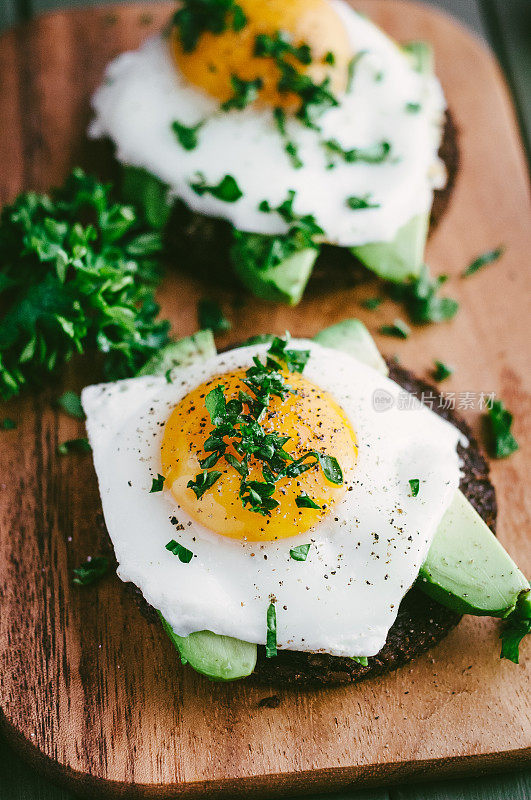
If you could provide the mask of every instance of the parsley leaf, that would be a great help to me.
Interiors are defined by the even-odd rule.
[[[356,68],[358,64],[362,57],[369,52],[366,50],[361,50],[353,56],[350,60],[348,64],[347,71],[347,84],[346,89],[347,93],[351,91],[353,83]]]
[[[274,603],[272,601],[267,609],[266,624],[267,622],[266,635],[266,657],[269,658],[277,656],[277,642],[276,619],[276,611]]]
[[[353,196],[348,197],[346,201],[347,206],[353,210],[360,210],[380,207],[380,203],[370,203],[370,194],[368,194],[361,197]]]
[[[419,492],[420,484],[420,480],[418,479],[410,479],[409,482],[412,497],[417,497]]]
[[[164,476],[158,473],[157,477],[152,479],[152,486],[148,493],[155,493],[162,492],[165,480]]]
[[[438,296],[439,289],[446,281],[448,276],[442,275],[432,278],[426,265],[423,265],[419,276],[406,284],[391,284],[388,289],[390,296],[394,299],[404,304],[412,321],[416,323],[425,323],[447,321],[454,317],[459,307],[457,301],[451,298]]]
[[[416,102],[409,102],[407,103],[406,104],[406,111],[409,113],[418,113],[422,109],[422,105],[420,103]]]
[[[190,151],[195,149],[198,144],[198,132],[204,124],[204,120],[193,126],[187,126],[174,119],[171,125],[171,127],[179,143],[185,150]]]
[[[4,430],[12,430],[16,429],[17,425],[15,421],[8,417],[6,417],[1,420],[0,424],[0,428]]]
[[[306,544],[303,544],[290,549],[290,555],[291,559],[302,562],[306,561],[311,545],[310,543]]]
[[[257,78],[253,80],[244,80],[233,74],[231,77],[231,86],[234,93],[232,97],[221,105],[222,110],[227,111],[233,109],[242,110],[257,99],[258,93],[263,87],[263,82],[261,78]]]
[[[193,557],[193,552],[186,548],[178,542],[173,539],[165,545],[166,549],[176,555],[182,563],[189,563]]]
[[[496,458],[503,458],[507,457],[519,449],[519,446],[511,431],[513,416],[505,407],[501,400],[497,400],[492,402],[491,406],[486,413],[486,420],[488,425],[491,441],[491,453]]]
[[[322,508],[303,491],[300,495],[296,497],[296,506],[299,508],[315,509],[319,510]]]
[[[268,351],[268,356],[275,358],[284,363],[289,372],[293,372],[302,373],[308,361],[310,354],[310,350],[297,350],[287,349],[288,342],[288,338],[284,339],[278,337],[274,337]]]
[[[168,341],[169,322],[155,322],[158,310],[153,291],[159,279],[158,257],[161,249],[160,235],[142,228],[133,207],[113,201],[110,187],[76,168],[62,187],[51,196],[29,192],[20,195],[12,205],[4,207],[0,220],[0,279],[3,315],[0,321],[0,399],[17,396],[25,386],[40,385],[49,375],[58,371],[74,354],[95,350],[102,353],[106,379],[117,379],[134,375],[146,361]]]
[[[343,482],[343,474],[340,466],[336,458],[323,453],[316,453],[319,462],[325,476],[330,482],[336,485],[341,485]]]
[[[73,570],[73,583],[84,586],[92,584],[101,579],[107,572],[109,567],[109,563],[107,558],[103,556],[95,556],[87,559],[85,563]]]
[[[80,398],[78,394],[72,391],[66,391],[57,401],[57,405],[67,414],[77,419],[83,420],[85,417],[81,404]]]
[[[231,323],[224,315],[221,308],[217,302],[209,299],[201,299],[198,304],[198,315],[199,325],[201,329],[210,329],[215,334],[225,332],[231,329]]]
[[[368,666],[368,658],[365,656],[359,657],[356,656],[352,657],[352,660],[362,666]]]
[[[187,488],[191,488],[194,492],[197,498],[200,499],[207,490],[212,487],[217,480],[221,477],[221,472],[213,470],[209,472],[205,469],[195,477],[195,480],[190,480],[187,485]]]
[[[217,185],[208,185],[204,176],[199,174],[197,181],[190,183],[190,186],[195,193],[201,196],[207,192],[217,199],[230,203],[238,201],[243,195],[235,179],[230,175],[225,175]]]
[[[396,318],[392,325],[382,325],[379,330],[380,333],[384,335],[405,339],[409,337],[411,330],[407,324],[403,320]]]
[[[282,108],[276,107],[273,112],[273,116],[275,123],[284,143],[284,149],[290,160],[292,165],[296,169],[303,167],[303,163],[299,157],[298,150],[296,143],[289,139],[286,127],[286,113]]]
[[[68,440],[58,445],[57,450],[58,454],[65,455],[72,453],[86,453],[91,452],[91,447],[87,438],[78,438],[74,439]]]
[[[372,297],[374,298],[369,298],[362,301],[361,304],[363,307],[369,310],[374,310],[378,308],[383,302],[383,298],[379,297]]]
[[[438,383],[446,379],[452,375],[454,371],[454,368],[438,360],[435,360],[435,366],[432,372],[432,376]]]
[[[386,141],[379,142],[365,148],[356,148],[344,149],[336,139],[331,139],[323,142],[325,149],[332,155],[338,155],[348,163],[361,162],[363,163],[374,164],[382,163],[388,159],[391,153],[391,145]]]
[[[285,240],[292,243],[293,251],[316,246],[314,239],[317,236],[324,235],[324,232],[317,223],[313,215],[301,215],[296,212],[293,207],[296,196],[296,191],[290,190],[286,199],[277,207],[273,207],[265,200],[260,203],[259,210],[265,213],[278,213],[283,220],[289,225],[288,235]],[[288,257],[284,251],[283,258]]]
[[[223,420],[226,413],[226,403],[224,395],[224,386],[218,385],[207,394],[205,398],[205,405],[209,414],[212,424],[215,426],[219,425]]]
[[[229,28],[237,32],[243,29],[247,23],[246,16],[241,6],[233,0],[183,0],[180,9],[174,14],[173,23],[178,31],[181,47],[186,54],[195,50],[199,40],[203,33],[208,32],[219,35]]]
[[[525,636],[531,633],[531,598],[528,591],[520,596],[515,609],[507,618],[501,633],[502,645],[500,656],[502,658],[506,658],[517,664],[519,663],[519,647],[520,643]]]
[[[462,273],[461,277],[467,277],[475,273],[485,266],[495,262],[505,253],[505,246],[499,246],[498,248],[485,252],[472,261],[466,269]]]
[[[332,51],[328,51],[325,55],[323,60],[324,62],[325,63],[333,66],[335,63],[335,56],[333,52]]]

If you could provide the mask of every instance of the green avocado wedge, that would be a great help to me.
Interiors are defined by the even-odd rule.
[[[352,253],[370,270],[383,279],[402,284],[412,278],[418,277],[424,261],[424,256],[429,224],[429,214],[421,214],[414,217],[399,230],[393,240],[389,242],[372,243],[352,248]]]
[[[500,543],[479,515],[461,492],[457,491],[451,504],[438,527],[425,561],[421,568],[417,584],[429,596],[458,613],[506,618],[515,609],[521,597],[529,593],[529,583]]]
[[[323,346],[345,352],[387,376],[389,370],[372,337],[363,322],[354,318],[344,320],[321,331],[313,337],[314,341]]]
[[[218,635],[208,631],[199,631],[184,637],[178,636],[163,616],[159,613],[164,628],[170,639],[180,654],[183,663],[188,663],[193,669],[211,679],[218,681],[231,681],[249,676],[254,670],[257,658],[257,645],[223,635]]]
[[[168,344],[160,350],[147,362],[137,374],[137,376],[154,375],[166,375],[171,369],[187,367],[194,363],[206,360],[216,354],[216,347],[211,329],[206,329],[189,336]]]

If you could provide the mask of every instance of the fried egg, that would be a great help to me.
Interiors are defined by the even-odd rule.
[[[120,55],[108,66],[104,82],[93,97],[94,118],[89,133],[94,137],[108,137],[114,142],[119,162],[146,170],[168,186],[168,198],[179,198],[196,212],[229,220],[237,230],[265,234],[285,234],[289,223],[275,210],[294,192],[293,214],[314,216],[324,241],[345,247],[392,240],[399,229],[413,217],[430,210],[434,189],[444,184],[444,169],[437,156],[446,104],[437,78],[416,71],[404,52],[374,24],[341,0],[247,0],[241,3],[248,22],[240,31],[229,28],[220,34],[204,33],[193,52],[185,52],[175,31],[149,39],[138,50]],[[296,64],[302,76],[310,76],[317,85],[324,79],[338,103],[321,111],[314,129],[296,117],[297,101],[292,91],[278,91],[278,71],[274,59],[257,56],[253,48],[258,34],[276,35],[279,31],[291,41],[308,45],[313,56],[310,65]],[[233,75],[244,81],[259,80],[261,87],[254,101],[242,109],[222,110],[222,104],[231,98]],[[217,186],[227,175],[235,180],[240,196],[229,202],[192,186]],[[197,126],[195,148],[184,149],[172,129],[173,122],[190,127]],[[342,157],[337,148],[347,151],[386,150],[383,159],[376,163]],[[285,113],[284,132],[278,131],[278,109]],[[288,142],[296,151],[296,160],[285,150]]]
[[[460,466],[456,449],[461,433],[419,402],[402,402],[405,394],[397,384],[351,356],[305,340],[294,340],[291,346],[311,351],[303,374],[285,374],[294,392],[284,400],[272,398],[262,425],[289,438],[284,447],[294,457],[309,450],[323,452],[336,458],[343,472],[343,483],[332,483],[318,465],[295,478],[282,478],[275,487],[278,504],[266,517],[244,506],[238,494],[239,474],[224,458],[218,463],[219,479],[199,498],[188,484],[202,471],[198,460],[205,457],[204,444],[213,429],[204,399],[214,387],[223,386],[227,400],[239,397],[245,370],[252,366],[254,356],[263,359],[268,345],[241,347],[172,373],[170,384],[165,377],[141,377],[84,388],[82,398],[107,527],[117,556],[119,578],[134,583],[181,637],[202,629],[260,644],[266,642],[266,613],[271,602],[276,606],[278,648],[328,653],[340,656],[370,656],[379,652],[396,617],[400,601],[415,580],[436,529],[459,484]],[[165,547],[173,539],[191,555],[183,560]],[[295,561],[290,552],[300,545],[309,545],[306,561]],[[300,508],[295,499],[306,493],[320,508]],[[159,475],[165,478],[162,491],[150,492]],[[413,497],[410,481],[419,479],[419,493]]]

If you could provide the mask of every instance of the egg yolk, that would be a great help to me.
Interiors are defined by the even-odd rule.
[[[273,496],[280,504],[266,516],[243,506],[239,493],[242,477],[222,456],[213,468],[223,474],[199,499],[187,484],[203,472],[198,462],[208,456],[202,447],[213,429],[205,404],[205,396],[216,386],[223,386],[226,400],[237,399],[240,391],[248,391],[243,382],[246,373],[242,370],[225,374],[207,381],[188,394],[173,410],[165,426],[161,451],[163,473],[166,479],[165,483],[180,506],[195,520],[213,532],[228,537],[253,541],[263,541],[295,536],[318,524],[344,495],[357,457],[356,437],[348,419],[333,397],[299,374],[285,374],[287,384],[297,392],[282,399],[273,395],[260,423],[267,432],[275,431],[281,435],[290,437],[283,448],[296,459],[311,450],[336,457],[342,469],[344,480],[341,485],[331,484],[318,463],[295,478],[283,477],[276,482]],[[249,460],[249,480],[263,481],[262,470],[263,462],[251,456]],[[296,501],[305,492],[320,508],[298,508]],[[230,446],[226,449],[240,460],[241,456]]]
[[[336,96],[345,91],[348,80],[348,72],[352,51],[346,30],[340,18],[327,0],[237,0],[246,17],[246,23],[240,31],[234,31],[230,23],[220,34],[202,32],[196,47],[190,53],[183,50],[177,28],[171,29],[170,44],[173,57],[182,74],[193,84],[223,103],[235,96],[231,81],[232,75],[244,81],[262,80],[262,84],[256,102],[262,105],[282,108],[287,111],[296,111],[300,105],[300,97],[289,91],[279,91],[278,84],[281,73],[274,58],[255,55],[255,42],[258,35],[263,34],[274,37],[280,32],[289,36],[292,46],[306,44],[311,50],[311,64],[303,65],[292,55],[285,55],[286,62],[295,67],[300,74],[311,76],[314,83],[321,84],[325,78],[330,77],[329,89]]]

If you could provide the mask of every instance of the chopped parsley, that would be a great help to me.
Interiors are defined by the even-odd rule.
[[[361,304],[363,307],[369,310],[374,310],[378,308],[383,302],[383,298],[379,297],[371,297],[373,298],[368,298],[362,301]]]
[[[379,330],[380,333],[387,336],[392,336],[398,338],[407,339],[411,332],[410,328],[403,320],[396,318],[392,324],[382,325]]]
[[[293,45],[289,34],[278,30],[273,36],[266,34],[260,34],[256,36],[255,43],[254,54],[259,57],[269,57],[278,60],[290,56],[303,65],[308,65],[312,63],[312,59],[310,47],[306,44],[302,44],[298,46]]]
[[[406,111],[410,113],[419,113],[422,107],[420,103],[416,102],[410,102],[406,103]]]
[[[152,486],[148,493],[155,493],[162,492],[164,487],[165,477],[159,473],[157,476],[152,479]]]
[[[81,420],[85,419],[85,417],[81,404],[80,396],[75,392],[71,391],[67,391],[57,400],[57,404],[64,412],[70,416]]]
[[[299,508],[303,508],[320,510],[322,508],[303,491],[296,499],[296,506]]]
[[[107,558],[103,556],[96,556],[87,558],[85,563],[73,570],[73,583],[84,586],[92,584],[101,579],[107,572],[109,568],[109,563]]]
[[[217,185],[210,185],[206,182],[206,178],[200,173],[196,182],[191,182],[190,186],[195,193],[201,196],[206,193],[210,194],[214,197],[225,202],[232,203],[240,199],[243,195],[235,179],[230,175],[225,175]]]
[[[287,340],[274,337],[267,352],[265,364],[255,355],[252,366],[246,372],[238,398],[226,400],[223,384],[216,386],[205,396],[205,403],[213,428],[202,446],[207,456],[199,461],[203,471],[187,484],[199,499],[218,479],[222,473],[212,469],[222,457],[241,477],[239,496],[243,507],[267,517],[279,504],[274,496],[277,481],[283,478],[293,478],[319,465],[328,481],[339,486],[343,481],[343,474],[336,457],[316,451],[307,451],[296,459],[284,448],[290,437],[262,427],[261,422],[273,395],[283,400],[295,391],[286,383],[283,371],[302,372],[309,356],[309,351],[290,349]],[[251,457],[260,469],[262,480],[250,479]]]
[[[335,64],[335,56],[333,52],[332,51],[328,51],[325,55],[323,60],[325,61],[323,62],[332,66]]]
[[[310,542],[306,544],[303,544],[290,549],[290,558],[294,560],[302,562],[306,561],[311,546]]]
[[[503,458],[507,457],[519,449],[519,446],[511,431],[513,416],[505,407],[501,400],[495,400],[486,413],[486,418],[490,435],[491,454],[496,458]]]
[[[360,657],[352,657],[352,660],[362,666],[368,666],[368,658],[364,656]]]
[[[200,329],[210,329],[215,334],[225,332],[231,329],[231,322],[225,317],[221,308],[217,302],[209,299],[201,299],[198,304],[198,318]]]
[[[175,119],[171,124],[171,128],[181,146],[188,151],[194,150],[198,144],[198,135],[199,131],[204,124],[204,120],[193,126],[186,126]]]
[[[485,266],[495,262],[505,253],[505,246],[499,246],[498,248],[485,252],[472,261],[469,265],[463,272],[461,277],[467,277],[477,272]]]
[[[173,539],[165,545],[165,548],[173,554],[177,556],[182,563],[189,563],[193,557],[193,552],[188,549],[175,540]]]
[[[431,373],[433,378],[438,382],[443,381],[451,376],[454,372],[454,368],[438,360],[435,361],[435,366]]]
[[[267,609],[266,622],[266,657],[269,658],[277,656],[277,642],[276,619],[276,611],[274,603],[272,601]]]
[[[237,110],[242,110],[257,99],[258,93],[263,87],[263,82],[261,78],[257,78],[253,80],[244,80],[233,74],[231,77],[231,85],[234,93],[232,97],[221,105],[222,110],[227,111],[234,109]]]
[[[517,604],[516,608],[509,616],[506,620],[500,636],[502,643],[500,657],[505,658],[516,664],[519,664],[519,647],[520,643],[525,636],[531,633],[531,617],[529,614],[529,599],[526,597],[526,604]],[[523,608],[527,605],[527,611]]]
[[[276,107],[273,112],[273,116],[278,130],[283,140],[284,145],[284,149],[290,160],[292,165],[296,170],[302,167],[303,163],[299,156],[296,143],[288,137],[286,126],[286,113],[282,108]]]
[[[420,480],[418,479],[410,479],[409,482],[412,497],[417,497],[417,496],[419,492],[420,484]]]
[[[16,429],[17,425],[15,421],[12,418],[6,417],[1,420],[0,425],[1,429],[6,430],[12,430]]]
[[[346,91],[350,92],[352,88],[356,67],[363,56],[367,54],[368,50],[361,50],[351,58],[348,64],[347,71],[347,82]]]
[[[91,447],[87,438],[77,438],[75,439],[68,440],[58,445],[57,450],[58,454],[65,455],[72,453],[86,453],[91,452]]]
[[[244,12],[241,6],[233,0],[184,0],[180,7],[173,17],[173,23],[178,30],[180,43],[184,52],[189,53],[194,51],[202,34],[208,32],[219,35],[228,29],[239,31],[245,27],[247,20]]]
[[[385,141],[381,141],[364,148],[356,148],[344,149],[336,139],[330,139],[323,142],[324,147],[331,156],[336,155],[340,157],[347,163],[361,162],[371,164],[376,164],[384,162],[390,157],[391,151],[391,146],[389,142]]]
[[[346,204],[350,209],[355,210],[360,210],[380,207],[380,203],[374,203],[370,202],[370,194],[367,194],[361,197],[355,196],[351,196],[346,199]]]
[[[133,207],[115,201],[109,186],[75,168],[64,185],[51,196],[29,192],[21,194],[12,205],[4,207],[0,220],[0,294],[3,310],[0,326],[0,399],[6,400],[17,395],[27,386],[40,385],[76,354],[98,351],[102,353],[105,378],[112,380],[133,376],[150,357],[168,342],[169,323],[155,321],[159,309],[154,298],[154,288],[158,282],[160,269],[157,259],[161,249],[160,236],[141,224]]]
[[[305,215],[299,215],[294,211],[293,206],[296,195],[296,191],[290,190],[286,199],[277,207],[273,207],[265,200],[260,203],[259,208],[263,213],[278,213],[285,222],[290,226],[285,241],[291,243],[292,248],[292,252],[309,247],[315,247],[315,236],[324,235],[324,232],[316,222],[315,217],[309,214]],[[283,258],[287,258],[287,253],[284,252]]]
[[[454,317],[459,307],[458,302],[450,297],[438,297],[439,288],[447,281],[448,275],[442,275],[432,278],[426,265],[424,264],[418,277],[411,279],[409,283],[403,284],[391,284],[388,290],[391,298],[404,304],[412,321],[416,323],[426,323],[446,321]]]

